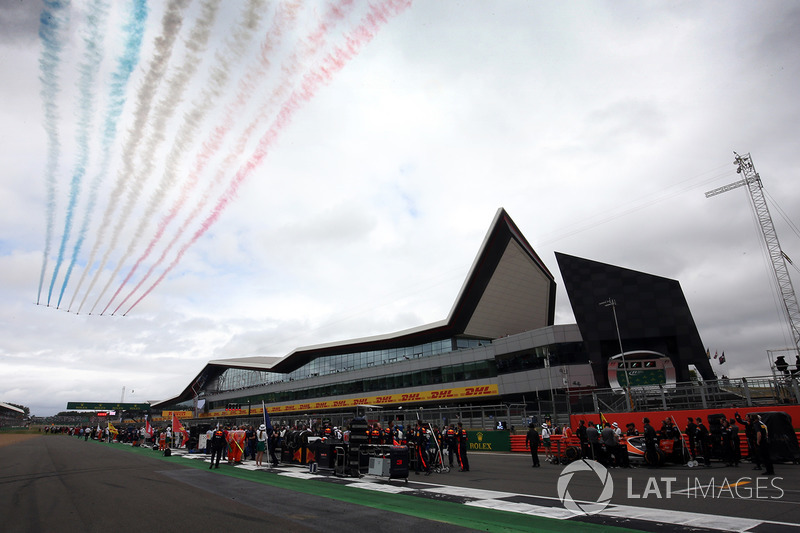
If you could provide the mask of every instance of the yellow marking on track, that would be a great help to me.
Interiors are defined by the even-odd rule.
[[[746,481],[744,480],[739,480],[738,482],[731,484],[730,483],[716,487],[720,489],[721,489],[737,487],[743,485],[745,485],[751,483],[750,479]]]

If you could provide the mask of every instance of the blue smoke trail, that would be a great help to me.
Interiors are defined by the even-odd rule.
[[[194,77],[210,40],[211,31],[217,16],[222,0],[204,0],[200,8],[201,12],[185,40],[187,52],[183,62],[167,79],[165,93],[152,110],[152,119],[150,125],[150,135],[140,150],[142,154],[152,154],[165,142],[167,125],[185,94],[190,82]],[[140,222],[126,250],[118,261],[107,283],[98,297],[98,303],[115,279],[117,275],[138,244],[164,196],[171,186],[170,180],[162,180],[140,219]],[[115,227],[111,242],[117,242],[117,236],[127,224],[132,210],[140,195],[142,186],[149,180],[155,170],[152,158],[146,156],[136,170],[135,183],[129,190],[129,196]],[[100,314],[104,314],[119,292],[118,290]],[[176,154],[170,149],[170,157]],[[178,131],[181,136],[183,127]]]
[[[151,196],[150,202],[139,226],[136,231],[136,235],[142,235],[144,231],[143,224],[148,221],[166,198],[166,193],[178,182],[180,170],[178,162],[182,160],[185,152],[192,148],[194,139],[200,132],[199,124],[219,103],[228,84],[232,73],[242,61],[259,27],[261,19],[266,9],[266,0],[249,0],[239,15],[238,22],[234,24],[235,30],[225,41],[225,49],[214,54],[215,62],[209,68],[212,74],[200,95],[193,101],[191,110],[185,114],[183,123],[175,136],[175,140],[167,158],[164,172],[158,185],[158,194]],[[163,217],[160,223],[156,235],[128,273],[112,298],[112,302],[136,272],[143,261],[147,258],[183,202],[179,202],[179,207],[172,207],[169,215]],[[183,186],[182,197],[190,190],[191,177]],[[135,289],[117,306],[114,312],[132,296]]]
[[[149,13],[146,0],[133,0],[128,11],[128,19],[123,28],[126,36],[125,43],[122,53],[117,60],[117,65],[111,79],[109,101],[105,116],[105,122],[103,130],[102,146],[103,160],[99,171],[90,184],[89,196],[82,222],[73,250],[72,255],[61,290],[58,302],[59,307],[88,231],[97,198],[97,193],[102,180],[107,174],[111,159],[111,148],[116,140],[119,118],[124,108],[128,83],[131,75],[139,62],[146,21]],[[90,269],[91,265],[87,264],[84,273]]]
[[[78,156],[72,176],[64,228],[58,253],[57,260],[52,276],[48,293],[48,306],[50,301],[57,276],[64,259],[64,252],[71,233],[74,211],[80,194],[82,182],[89,157],[89,143],[92,118],[94,114],[94,88],[102,59],[103,36],[99,27],[104,26],[109,6],[102,0],[96,0],[87,7],[86,19],[88,30],[84,38],[84,57],[79,67],[80,76],[78,85],[80,97],[79,102],[80,114],[78,120],[77,146]],[[57,309],[60,305],[61,297],[59,297]]]
[[[46,235],[43,253],[43,261],[37,296],[37,305],[39,303],[51,245],[55,212],[55,197],[56,187],[55,174],[60,153],[60,144],[57,125],[59,116],[57,101],[57,96],[60,91],[58,72],[62,47],[62,35],[64,28],[69,22],[68,1],[54,0],[45,0],[40,19],[39,36],[43,47],[40,62],[40,79],[42,86],[40,93],[43,100],[45,120],[44,126],[48,139],[48,152],[45,178],[47,203],[46,220]]]
[[[173,48],[183,22],[182,13],[191,0],[169,0],[162,16],[161,35],[154,40],[155,47],[152,58],[139,87],[133,112],[133,123],[128,130],[128,137],[124,143],[118,156],[121,165],[101,222],[98,227],[96,240],[90,253],[88,265],[92,265],[95,257],[104,241],[106,229],[110,226],[112,217],[128,183],[128,178],[134,174],[134,158],[141,142],[155,96],[169,62]],[[100,262],[78,307],[79,313],[97,281],[100,277],[112,251],[117,244],[113,240]],[[83,272],[79,286],[85,278],[88,268]]]

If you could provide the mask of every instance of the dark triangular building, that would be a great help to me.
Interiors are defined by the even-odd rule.
[[[609,358],[620,353],[620,338],[625,352],[645,350],[664,354],[670,358],[675,369],[677,381],[689,381],[688,365],[694,365],[705,380],[715,378],[681,287],[678,281],[556,252],[556,257],[570,302],[587,351],[596,373],[598,384],[606,381],[603,377]],[[601,303],[613,298],[619,327],[619,338],[611,308]]]

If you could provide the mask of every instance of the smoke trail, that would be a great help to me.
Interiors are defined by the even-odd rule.
[[[122,53],[117,61],[117,66],[111,78],[109,100],[106,111],[102,142],[103,159],[98,172],[90,183],[88,200],[77,239],[72,252],[72,257],[62,284],[58,302],[59,306],[85,239],[95,206],[99,187],[108,170],[111,159],[111,149],[116,139],[118,122],[126,100],[125,96],[130,76],[138,63],[145,25],[148,15],[147,0],[132,0],[128,14],[128,19],[123,29],[126,36]],[[89,262],[80,280],[79,287],[90,267]],[[68,309],[71,307],[77,294],[77,289],[73,294]]]
[[[144,186],[153,173],[155,160],[153,155],[165,141],[167,124],[178,107],[188,86],[202,60],[202,56],[206,50],[212,27],[216,17],[221,0],[204,0],[201,14],[190,32],[186,43],[187,53],[180,68],[166,82],[166,96],[159,101],[152,113],[151,133],[140,152],[141,164],[128,190],[128,197],[115,226],[109,247],[104,258],[104,263],[114,249],[123,230],[127,224]],[[151,200],[145,213],[141,218],[140,223],[126,250],[118,261],[106,284],[100,292],[90,312],[96,307],[135,248],[160,201]],[[162,190],[157,190],[155,196],[160,198],[170,187],[162,181],[161,185],[166,187]]]
[[[125,316],[153,290],[180,261],[185,253],[218,219],[226,207],[235,197],[242,183],[263,160],[268,154],[271,146],[283,128],[288,125],[296,111],[306,102],[310,100],[321,86],[325,84],[371,41],[381,25],[385,24],[390,16],[394,16],[405,10],[410,4],[410,0],[389,0],[380,4],[372,5],[362,24],[347,36],[345,47],[336,49],[324,59],[320,67],[306,75],[301,85],[284,104],[271,127],[262,137],[255,151],[248,160],[237,172],[228,188],[222,195],[210,215],[205,219],[189,241],[179,250],[175,258],[159,277],[126,311]]]
[[[194,107],[186,115],[169,154],[166,159],[166,169],[158,186],[157,193],[151,196],[150,203],[135,233],[137,239],[141,238],[150,219],[165,198],[165,194],[174,186],[180,170],[178,164],[187,149],[191,147],[200,124],[210,110],[214,108],[217,100],[221,97],[229,81],[231,68],[242,60],[258,28],[264,8],[264,0],[250,0],[241,13],[240,20],[235,26],[238,30],[226,42],[225,50],[215,54],[215,64],[210,67],[211,73],[210,83],[205,86],[201,94],[194,102]],[[137,261],[126,276],[101,314],[105,312],[137,270],[143,260],[147,258],[152,250],[152,244]],[[166,226],[163,219],[159,226],[158,234],[162,234]],[[137,242],[132,242],[128,251],[133,250]]]
[[[241,110],[253,93],[257,80],[265,75],[271,66],[271,53],[281,41],[284,33],[296,22],[298,6],[295,2],[280,4],[269,31],[261,45],[258,64],[240,81],[237,95],[232,103],[226,106],[223,123],[215,128],[210,137],[203,144],[203,150],[197,157],[194,169],[189,174],[176,200],[168,213],[160,222],[156,233],[134,266],[134,271],[146,259],[163,236],[167,227],[177,215],[189,197],[190,193],[198,183],[199,177],[211,157],[220,147],[224,139],[235,123],[235,119],[241,114]],[[222,177],[219,172],[216,179],[210,184],[201,201],[196,206],[168,246],[167,252],[184,232],[186,227],[202,210],[208,200],[209,191],[221,182]],[[157,261],[117,307],[114,313],[134,294],[151,275],[155,267],[164,261],[166,250]],[[284,73],[290,70],[283,68]]]
[[[60,91],[58,73],[64,28],[69,22],[68,1],[46,0],[40,18],[39,34],[43,48],[39,63],[40,67],[41,94],[44,110],[44,126],[48,140],[48,149],[45,179],[47,204],[46,217],[46,233],[42,267],[37,295],[37,304],[39,304],[52,241],[55,212],[56,181],[55,174],[60,153],[60,144],[57,127],[59,116],[57,97]]]
[[[139,146],[156,91],[163,76],[182,22],[181,13],[190,0],[170,0],[162,19],[161,35],[155,40],[155,52],[138,92],[138,98],[134,115],[134,122],[128,133],[128,137],[122,149],[122,166],[111,194],[109,203],[104,213],[99,229],[97,239],[90,254],[85,273],[89,270],[105,237],[105,230],[109,227],[111,218],[121,197],[128,179],[133,173],[133,159]],[[78,308],[78,314],[103,270],[110,254],[111,246],[101,262]]]
[[[192,29],[186,42],[187,55],[178,71],[170,77],[167,83],[167,95],[158,102],[152,114],[154,118],[151,125],[151,133],[141,152],[142,165],[133,181],[133,185],[128,189],[128,199],[115,226],[106,258],[116,246],[119,237],[126,225],[145,184],[154,171],[154,159],[152,155],[165,140],[167,123],[174,113],[183,97],[189,82],[195,74],[208,45],[208,40],[219,8],[220,0],[206,0],[202,7],[202,13]],[[172,186],[169,180],[162,179],[145,212],[141,217],[139,225],[126,249],[97,298],[90,312],[94,310],[137,245],[162,199]],[[102,316],[114,300],[113,296],[101,313]],[[177,164],[178,160],[174,160],[172,164]]]
[[[215,129],[197,159],[196,165],[185,185],[180,196],[160,225],[158,231],[149,244],[143,255],[137,262],[135,269],[150,254],[163,235],[166,227],[178,213],[188,197],[188,194],[198,182],[198,178],[212,154],[218,150],[224,138],[233,126],[239,110],[247,101],[253,92],[257,79],[263,77],[271,65],[271,52],[284,31],[287,21],[294,21],[296,14],[296,6],[289,5],[283,10],[279,10],[269,34],[262,45],[258,63],[239,84],[239,92],[232,105],[227,108],[224,122]],[[241,136],[234,151],[228,155],[218,170],[213,180],[205,190],[200,200],[178,230],[157,261],[152,265],[144,276],[115,309],[114,313],[141,287],[163,261],[194,219],[201,213],[210,199],[213,191],[222,181],[227,171],[244,151],[247,142],[252,136],[254,129],[265,121],[279,100],[288,89],[288,80],[279,85]],[[347,14],[347,9],[352,8],[352,0],[342,0],[339,5],[331,5],[318,26],[307,38],[300,52],[294,52],[282,67],[281,72],[290,79],[297,74],[303,62],[300,60],[314,55],[325,43],[325,36],[335,22],[344,18]]]
[[[75,207],[79,197],[83,178],[86,172],[86,168],[89,157],[89,142],[95,97],[93,89],[102,58],[103,37],[100,31],[100,26],[104,24],[108,9],[108,5],[102,0],[96,0],[86,8],[86,16],[88,31],[84,38],[84,57],[79,67],[80,76],[78,86],[80,95],[79,100],[80,114],[78,118],[77,146],[78,156],[72,176],[64,228],[58,253],[57,260],[50,283],[47,300],[49,306],[56,279],[64,258],[64,252],[70,235]],[[57,309],[60,305],[61,297],[59,297]]]

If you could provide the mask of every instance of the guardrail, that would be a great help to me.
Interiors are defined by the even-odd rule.
[[[800,405],[800,386],[794,374],[785,376],[764,376],[733,378],[723,378],[711,381],[694,381],[665,385],[630,387],[631,407],[627,406],[626,397],[622,390],[602,389],[574,392],[564,391],[562,403],[556,397],[556,404],[561,403],[565,409],[559,409],[560,413],[578,414],[592,412],[618,412],[631,411],[692,409],[696,408],[711,409],[734,407],[746,408],[767,405]],[[567,406],[567,395],[570,401]]]

